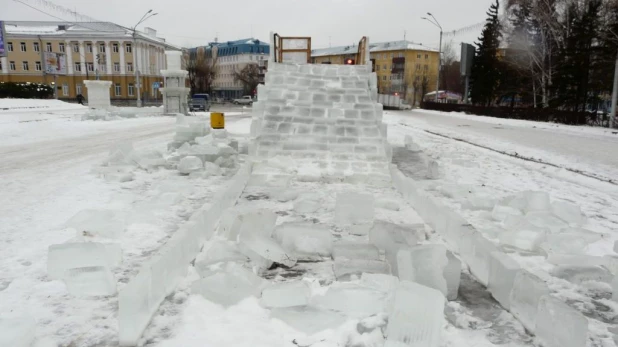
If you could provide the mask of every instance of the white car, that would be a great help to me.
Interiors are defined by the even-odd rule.
[[[252,105],[252,104],[254,101],[252,97],[250,96],[243,96],[242,98],[233,100],[233,104],[240,105]]]

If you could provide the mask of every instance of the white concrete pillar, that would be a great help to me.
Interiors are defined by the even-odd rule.
[[[141,59],[141,53],[140,44],[136,43],[133,48],[133,64],[134,72],[137,71],[141,72],[143,71],[143,67]]]
[[[159,48],[157,47],[156,46],[154,50],[155,58],[155,70],[154,74],[157,75],[159,75],[160,67],[160,61]]]
[[[110,41],[105,41],[105,45],[106,67],[107,73],[108,75],[112,75],[114,72],[112,68],[112,59],[111,52]]]
[[[7,57],[1,57],[0,59],[2,67],[1,72],[1,73],[6,74],[8,74],[8,61]]]
[[[92,51],[93,60],[93,64],[95,75],[96,77],[96,73],[99,68],[97,60],[98,51],[97,42],[92,42],[92,47],[93,53]],[[101,73],[101,71],[99,71],[99,76]]]
[[[118,43],[119,45],[120,65],[120,74],[124,75],[126,72],[125,54],[126,46],[125,48],[125,44],[122,40]]]
[[[78,41],[79,43],[80,63],[82,71],[81,69],[81,71],[82,75],[86,75],[87,69],[85,61],[85,54],[84,41]]]
[[[144,43],[143,45],[142,43],[142,60],[143,64],[142,65],[144,68],[144,74],[146,75],[150,75],[150,68],[148,62],[148,45]]]
[[[73,54],[73,47],[70,40],[65,40],[65,52],[66,56],[67,72],[69,75],[73,75],[74,73]]]

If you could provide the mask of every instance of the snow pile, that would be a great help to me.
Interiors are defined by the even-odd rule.
[[[79,118],[83,121],[110,121],[126,119],[161,116],[163,111],[161,107],[147,107],[143,108],[121,107],[110,107],[109,109],[93,108],[90,109]]]

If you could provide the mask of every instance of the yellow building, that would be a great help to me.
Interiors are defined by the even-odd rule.
[[[87,91],[82,81],[96,79],[113,81],[110,95],[112,100],[133,100],[137,98],[136,71],[139,71],[142,99],[148,100],[160,99],[160,93],[154,88],[153,83],[164,81],[159,71],[165,67],[165,50],[178,50],[177,47],[167,44],[164,39],[156,37],[156,30],[147,27],[144,33],[137,31],[134,38],[132,31],[115,24],[107,22],[95,23],[91,22],[77,23],[26,21],[6,21],[4,35],[6,56],[0,58],[0,82],[27,82],[53,84],[57,85],[57,95],[59,99],[75,99],[77,94],[81,93],[87,97]],[[63,70],[54,77],[46,63],[47,52],[56,53]]]
[[[378,93],[383,94],[399,94],[410,103],[419,103],[424,93],[435,91],[438,69],[438,50],[407,41],[394,41],[381,43],[370,43],[370,58],[378,79]],[[347,59],[355,59],[359,46],[344,46],[312,50],[312,61],[316,64],[344,64]]]

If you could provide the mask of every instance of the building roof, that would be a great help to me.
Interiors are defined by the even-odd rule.
[[[58,21],[5,21],[5,30],[8,35],[20,35],[29,36],[31,35],[61,37],[68,39],[87,36],[94,37],[101,39],[107,38],[116,39],[121,36],[132,38],[133,30],[111,22],[77,22],[73,23]],[[165,39],[136,30],[136,35],[139,39],[161,44],[170,49],[180,50],[180,47],[167,43]]]
[[[269,44],[254,38],[239,39],[241,40],[215,42],[211,42],[206,46],[190,48],[189,51],[194,51],[200,48],[202,48],[207,51],[215,47],[217,48],[217,55],[222,56],[227,56],[248,53],[257,53],[268,54],[270,48]]]
[[[377,43],[370,43],[369,45],[371,53],[377,52],[401,50],[410,50],[423,51],[438,52],[437,49],[428,47],[421,44],[414,43],[406,40],[402,40],[398,41],[394,41]],[[312,57],[329,56],[335,55],[356,54],[358,50],[357,44],[352,46],[343,46],[312,50]]]

